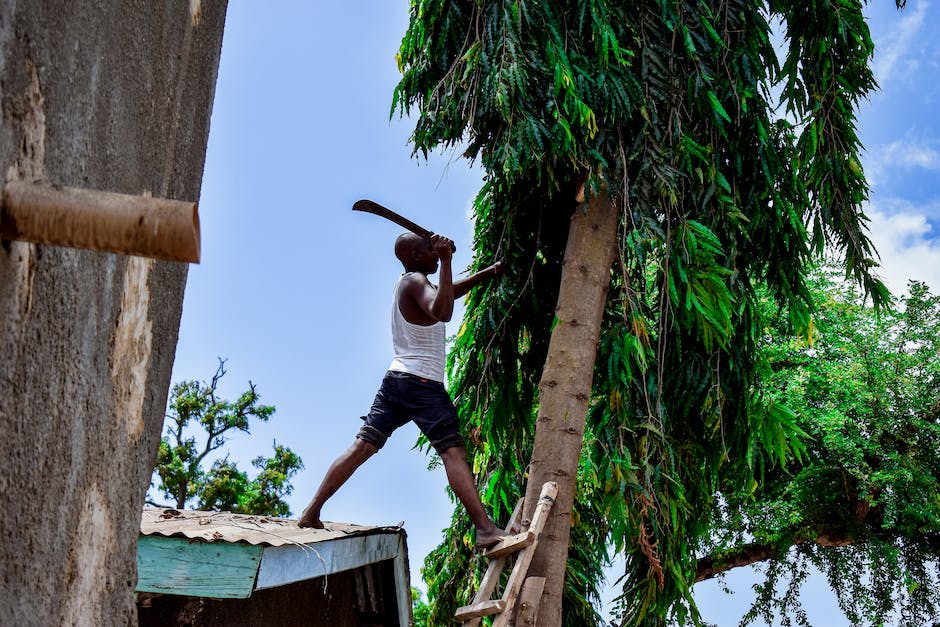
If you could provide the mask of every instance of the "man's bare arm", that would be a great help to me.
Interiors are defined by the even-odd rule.
[[[500,275],[503,271],[503,265],[502,261],[497,261],[496,263],[463,279],[457,281],[453,283],[454,297],[459,298],[465,295],[474,287],[485,281]]]
[[[399,305],[407,321],[417,324],[432,324],[439,321],[448,322],[452,319],[454,304],[454,289],[451,266],[452,260],[451,240],[434,234],[431,239],[431,244],[438,258],[440,274],[438,288],[431,285],[424,274],[418,273],[408,276],[402,287]]]
[[[439,272],[439,283],[433,301],[430,305],[430,314],[439,321],[449,322],[453,314],[455,296],[452,272],[453,241],[447,238],[436,234],[430,237],[430,244],[438,256],[440,265]]]

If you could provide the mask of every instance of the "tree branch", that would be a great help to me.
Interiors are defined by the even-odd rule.
[[[786,546],[782,546],[763,543],[748,543],[731,550],[706,556],[697,561],[695,583],[709,579],[734,568],[746,566],[770,559],[780,559],[791,547],[808,542],[813,542],[819,546],[830,547],[841,547],[853,544],[855,539],[847,535],[842,531],[829,531],[819,534],[815,539],[798,539]]]
[[[697,582],[709,579],[734,568],[745,566],[770,559],[781,557],[783,553],[778,546],[759,543],[749,543],[732,550],[706,556],[697,561],[695,580]]]

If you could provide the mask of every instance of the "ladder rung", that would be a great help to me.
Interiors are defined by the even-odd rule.
[[[485,552],[482,556],[492,558],[482,580],[473,605],[465,606],[458,609],[454,616],[463,623],[463,627],[478,627],[481,617],[498,614],[493,623],[493,627],[506,627],[517,604],[538,540],[538,536],[542,531],[557,494],[557,483],[547,481],[543,486],[532,517],[530,528],[525,532],[505,538]],[[497,600],[481,600],[490,598],[507,559],[504,555],[521,551],[516,559],[502,598]],[[528,578],[533,580],[526,590],[524,604],[535,612],[542,592],[531,587],[539,579],[544,586],[544,578]],[[511,518],[507,530],[512,528],[521,515],[521,498]]]
[[[474,605],[461,607],[456,612],[455,616],[457,620],[466,621],[484,616],[492,615],[501,613],[505,607],[505,602],[501,599],[480,602]]]
[[[531,530],[526,531],[515,535],[505,537],[499,542],[485,551],[482,557],[491,559],[516,552],[532,544],[535,539],[535,533]]]

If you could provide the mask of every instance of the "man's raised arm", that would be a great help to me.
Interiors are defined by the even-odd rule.
[[[502,261],[497,261],[496,263],[463,279],[461,279],[453,283],[454,297],[459,298],[463,296],[476,286],[485,280],[489,280],[503,273],[503,265]]]

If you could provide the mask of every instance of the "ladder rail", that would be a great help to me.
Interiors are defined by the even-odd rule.
[[[490,599],[498,583],[500,575],[507,560],[507,556],[502,556],[491,560],[472,603],[457,610],[456,618],[464,620],[462,627],[478,627],[481,621],[481,616],[467,616],[462,612],[476,607]],[[506,528],[506,531],[511,531],[521,518],[524,499],[520,498],[517,502]]]
[[[543,486],[529,529],[522,534],[518,534],[509,542],[503,541],[500,546],[483,554],[493,556],[472,604],[458,609],[455,617],[463,622],[461,627],[478,627],[483,616],[494,615],[493,627],[506,627],[512,617],[527,575],[527,571],[535,553],[539,538],[557,494],[557,482],[547,482]],[[495,600],[491,598],[507,560],[507,555],[514,552],[519,552],[501,599]],[[519,499],[506,531],[511,530],[521,512],[522,499]]]
[[[535,541],[521,551],[511,574],[502,599],[505,603],[505,607],[493,622],[493,627],[507,627],[511,618],[520,592],[527,575],[528,568],[534,556],[538,543],[538,539],[547,520],[548,515],[557,494],[557,483],[549,482],[544,485],[529,529],[535,531],[536,537]]]

